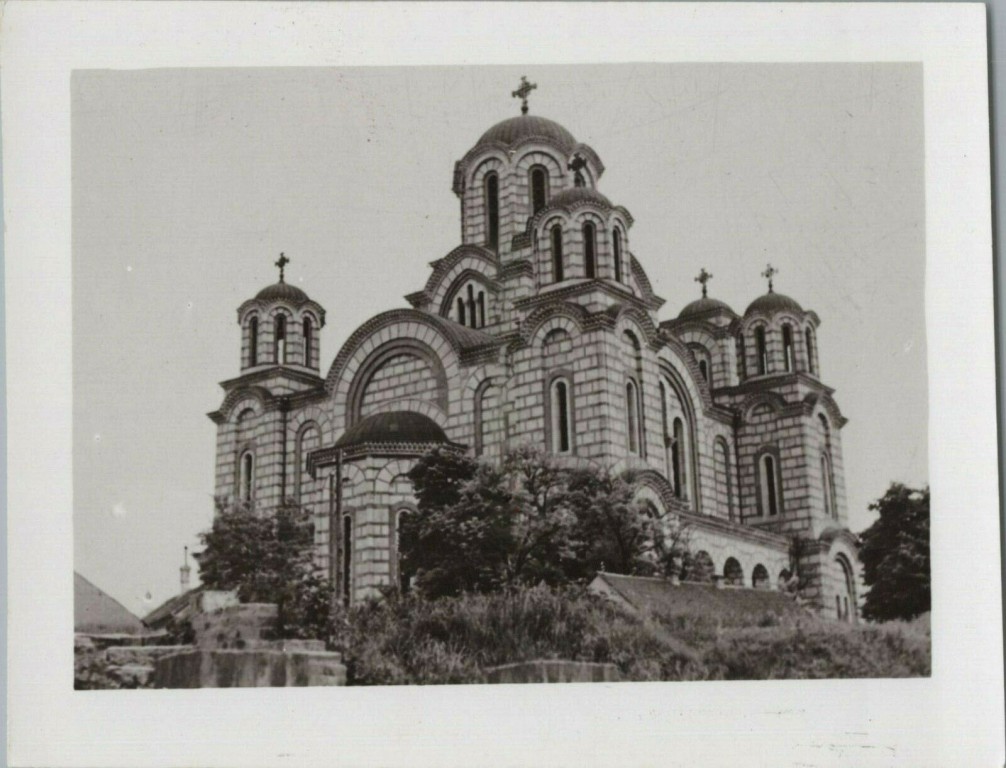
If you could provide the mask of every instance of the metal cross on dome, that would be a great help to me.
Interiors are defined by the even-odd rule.
[[[290,263],[290,259],[287,258],[283,252],[281,252],[280,257],[275,264],[280,270],[280,277],[279,282],[282,283],[284,282],[284,269],[287,264]]]
[[[522,76],[520,86],[512,92],[512,97],[518,97],[522,99],[521,114],[528,114],[528,96],[531,91],[537,88],[537,83],[528,83],[526,76]]]
[[[709,280],[713,278],[713,274],[707,272],[703,266],[698,276],[694,278],[695,281],[701,283],[702,287],[702,297],[707,298],[707,284]]]
[[[774,275],[778,273],[778,270],[769,263],[766,267],[766,270],[761,273],[761,276],[765,277],[768,281],[768,292],[771,293],[773,292],[773,283],[772,279]]]

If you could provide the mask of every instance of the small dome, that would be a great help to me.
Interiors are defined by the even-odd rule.
[[[395,411],[375,414],[365,418],[347,430],[336,443],[336,448],[346,448],[363,444],[424,443],[445,443],[449,442],[442,428],[427,416],[411,411]]]
[[[791,311],[799,313],[803,312],[802,307],[793,299],[785,295],[770,291],[756,299],[749,305],[745,313],[745,316],[755,313],[762,313],[769,314],[784,311]]]
[[[732,313],[733,311],[726,303],[717,299],[706,297],[702,297],[686,305],[679,314],[678,318],[683,319],[717,311],[726,311]]]
[[[578,143],[568,130],[554,121],[539,116],[523,114],[500,122],[488,129],[477,142],[476,147],[496,142],[501,142],[509,147],[529,138],[543,138],[550,139],[558,143],[567,153],[571,153]]]
[[[584,186],[582,187],[574,187],[563,190],[552,197],[549,201],[547,207],[552,207],[567,206],[580,201],[592,201],[597,202],[609,208],[613,207],[609,199],[595,189]]]
[[[295,286],[282,282],[278,282],[263,289],[256,295],[256,299],[263,300],[285,300],[289,302],[297,304],[304,303],[310,300],[305,292]]]

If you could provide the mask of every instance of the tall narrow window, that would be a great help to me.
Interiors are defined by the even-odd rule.
[[[759,326],[755,331],[757,358],[757,369],[759,375],[767,373],[768,363],[765,327]]]
[[[499,231],[498,176],[494,173],[488,175],[486,179],[486,191],[487,225],[488,233],[487,246],[494,251],[498,248]]]
[[[596,275],[596,257],[595,253],[596,245],[596,230],[592,223],[588,222],[583,225],[582,229],[584,244],[585,274],[586,278],[593,279]]]
[[[790,372],[794,370],[793,348],[792,329],[790,325],[786,324],[782,326],[783,338],[783,346],[785,371]]]
[[[479,317],[478,327],[484,327],[486,323],[485,304],[485,296],[484,291],[480,291],[478,295],[478,299],[477,301]]]
[[[622,251],[621,232],[617,227],[614,231],[613,242],[614,278],[616,282],[622,282]]]
[[[826,515],[837,520],[837,508],[835,494],[833,474],[831,466],[830,458],[827,453],[822,453],[821,457],[822,491],[824,498],[824,507]]]
[[[773,456],[769,454],[764,454],[760,461],[762,512],[763,515],[773,516],[777,515],[779,510],[778,499],[777,476],[776,462]]]
[[[721,437],[716,439],[716,478],[717,488],[723,493],[724,511],[723,517],[733,520],[734,516],[733,511],[732,488],[729,455],[729,451],[725,440]]]
[[[564,280],[562,238],[562,229],[561,225],[557,224],[552,227],[551,233],[552,262],[554,282],[560,282]]]
[[[459,296],[457,300],[457,310],[458,316],[457,321],[462,325],[464,325],[466,321],[465,303],[463,298]]]
[[[811,374],[816,374],[814,359],[814,348],[813,331],[808,327],[805,331],[805,339],[808,369]]]
[[[556,453],[566,453],[570,451],[571,443],[568,382],[564,379],[557,379],[551,386],[551,405],[552,451]]]
[[[350,601],[351,597],[352,561],[352,518],[350,514],[343,517],[342,536],[342,572],[341,576],[342,596],[344,604],[348,605]]]
[[[708,383],[709,380],[708,363],[705,359],[699,359],[699,365],[700,371],[704,380]]]
[[[537,167],[532,170],[531,177],[532,216],[540,211],[545,208],[547,201],[547,178],[545,168]]]
[[[673,426],[672,459],[672,466],[674,493],[677,498],[683,499],[687,497],[686,443],[684,425],[681,419],[675,418]]]
[[[638,395],[635,383],[629,380],[626,385],[626,418],[628,433],[628,442],[629,452],[638,454],[640,452],[638,420]]]
[[[743,335],[738,338],[738,376],[742,381],[746,376],[747,365],[746,360],[746,348]]]
[[[469,320],[469,325],[473,328],[475,328],[477,323],[476,304],[473,287],[470,283],[467,287],[467,313]]]
[[[252,317],[249,324],[249,366],[253,366],[257,365],[258,331],[258,317]]]
[[[665,476],[670,477],[672,474],[672,465],[671,454],[673,441],[669,429],[669,425],[667,403],[667,394],[665,385],[662,380],[659,384],[659,389],[661,404],[661,414],[662,426],[661,433],[664,445],[665,471]]]
[[[275,317],[274,324],[275,339],[274,340],[274,361],[279,364],[286,364],[286,319],[284,315],[280,314]]]
[[[254,486],[254,457],[251,451],[247,451],[242,456],[240,462],[240,473],[239,492],[241,500],[247,502],[253,500]]]
[[[306,367],[312,367],[313,363],[313,354],[312,350],[313,340],[313,326],[310,318],[304,318],[303,323],[304,364]]]

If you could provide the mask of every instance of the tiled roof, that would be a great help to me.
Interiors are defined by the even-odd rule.
[[[75,571],[74,576],[74,628],[76,632],[138,634],[144,631],[143,623],[137,617],[120,603]]]

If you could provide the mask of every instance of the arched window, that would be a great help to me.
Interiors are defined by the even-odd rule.
[[[569,453],[572,444],[571,437],[570,399],[569,384],[565,378],[557,378],[551,385],[550,389],[551,431],[551,452],[556,453]]]
[[[836,561],[841,571],[842,578],[839,588],[839,594],[835,594],[837,619],[850,622],[854,622],[856,618],[855,582],[852,568],[846,558],[842,555],[837,555]]]
[[[239,470],[240,471],[239,484],[239,496],[242,501],[249,502],[253,500],[254,496],[254,456],[251,451],[247,451],[241,455]]]
[[[487,401],[487,394],[490,388],[489,381],[484,381],[476,390],[474,397],[474,448],[475,456],[481,456],[485,450],[486,422],[488,415],[486,412]]]
[[[275,334],[274,343],[274,361],[278,364],[282,364],[286,363],[286,317],[282,314],[278,314],[274,320],[274,330]]]
[[[495,173],[487,174],[485,182],[486,196],[487,220],[488,237],[486,246],[495,251],[498,247],[499,233],[499,210],[498,187],[498,177]]]
[[[351,599],[352,562],[353,538],[352,515],[344,515],[342,522],[342,561],[341,578],[342,596],[344,604],[348,605]]]
[[[613,237],[613,251],[614,273],[614,278],[616,282],[622,282],[622,242],[621,233],[619,229],[615,227]]]
[[[746,376],[746,349],[743,335],[738,338],[738,376],[742,381]]]
[[[552,227],[551,232],[552,265],[554,282],[560,282],[564,280],[562,239],[563,235],[561,225],[557,224]]]
[[[477,324],[477,320],[476,303],[473,286],[470,283],[467,287],[467,314],[469,321],[469,325],[473,328],[475,328]]]
[[[313,326],[310,318],[305,317],[303,321],[304,366],[312,367],[313,363],[312,355],[313,333]]]
[[[465,325],[466,321],[466,316],[465,303],[463,298],[459,296],[457,300],[457,308],[458,316],[457,320],[461,325]]]
[[[778,484],[778,471],[776,459],[772,454],[766,453],[761,456],[759,464],[761,515],[773,516],[777,515],[779,511]]]
[[[639,413],[638,394],[635,382],[629,380],[626,385],[626,418],[628,434],[628,447],[630,452],[636,454],[640,454]]]
[[[765,566],[761,564],[757,564],[753,570],[752,577],[752,586],[757,589],[764,589],[769,587],[769,573]]]
[[[786,372],[791,372],[795,369],[794,360],[793,342],[792,333],[792,327],[788,324],[784,324],[782,328],[783,342],[784,363]]]
[[[479,291],[477,300],[478,314],[479,314],[478,327],[484,327],[486,323],[485,304],[485,296],[484,291]]]
[[[704,380],[708,383],[709,381],[708,362],[704,359],[699,359],[699,368]]]
[[[715,444],[715,472],[717,489],[723,494],[723,508],[721,512],[722,516],[730,520],[734,519],[731,476],[729,454],[729,450],[724,438],[718,437]]]
[[[675,418],[673,425],[672,456],[672,476],[675,496],[680,499],[687,499],[687,475],[686,462],[687,450],[684,423],[680,418]]]
[[[544,209],[547,203],[548,188],[547,181],[547,173],[544,168],[537,166],[531,170],[531,191],[532,215],[536,214],[543,209]]]
[[[582,229],[584,245],[585,273],[585,278],[592,279],[596,277],[596,231],[593,223],[585,222]]]
[[[814,359],[814,341],[812,328],[808,327],[805,331],[805,341],[807,357],[807,363],[809,372],[816,375],[816,369]]]
[[[759,375],[767,374],[768,366],[768,362],[765,327],[760,326],[755,329],[755,334],[757,358],[757,370]]]
[[[834,480],[831,462],[829,455],[824,451],[821,455],[822,489],[824,500],[825,515],[834,519],[838,519],[838,513],[835,495]]]
[[[258,337],[258,317],[252,317],[249,323],[249,366],[253,366],[257,365]]]
[[[660,380],[659,389],[661,404],[661,419],[662,429],[661,434],[664,442],[665,466],[665,476],[672,477],[672,463],[671,456],[673,441],[671,436],[668,416],[667,399],[667,392],[664,382]]]
[[[310,453],[320,446],[320,436],[318,427],[313,422],[309,422],[301,428],[297,438],[294,460],[295,464],[294,472],[295,498],[299,504],[302,500],[304,476],[307,472],[307,458]]]

